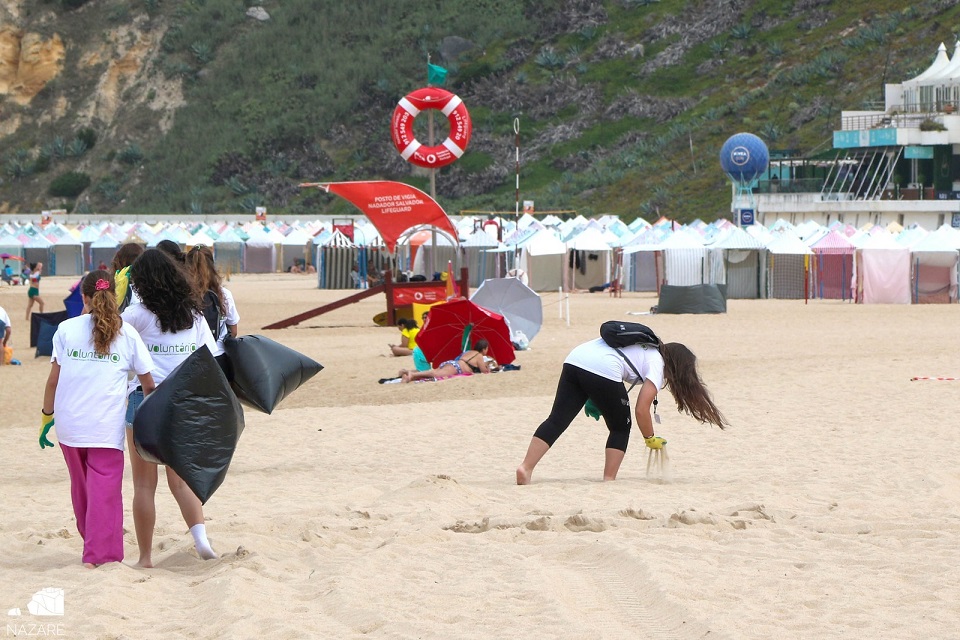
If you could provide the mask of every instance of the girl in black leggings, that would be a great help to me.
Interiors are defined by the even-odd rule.
[[[652,409],[659,390],[668,384],[681,412],[686,412],[701,422],[708,422],[724,428],[727,422],[714,404],[697,371],[695,355],[681,343],[666,343],[657,348],[649,345],[632,345],[617,351],[598,338],[578,346],[568,356],[564,363],[551,413],[535,432],[523,461],[516,471],[517,484],[529,484],[534,468],[574,419],[589,399],[601,413],[609,431],[605,447],[604,480],[615,480],[629,441],[631,422],[629,398],[622,381],[636,383],[641,387],[634,413],[647,448],[661,449],[667,441],[654,435]]]

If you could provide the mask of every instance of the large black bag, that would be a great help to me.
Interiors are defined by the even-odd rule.
[[[133,425],[134,443],[141,457],[152,462],[169,466],[180,476],[204,504],[224,480],[244,425],[242,407],[209,349],[204,345],[186,359],[143,401],[136,414]]]
[[[658,336],[647,326],[639,323],[615,321],[605,321],[600,328],[600,335],[606,344],[615,348],[621,348],[632,345],[639,344],[653,345],[659,347],[662,343]]]
[[[263,336],[257,335],[249,335],[236,338],[225,338],[223,347],[233,369],[232,387],[240,400],[261,411],[270,415],[279,402],[323,369],[322,365],[305,355]]]

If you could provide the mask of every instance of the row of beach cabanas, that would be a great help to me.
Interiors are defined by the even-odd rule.
[[[361,218],[346,227],[322,220],[231,223],[133,223],[103,222],[84,225],[9,223],[0,226],[0,252],[30,263],[43,262],[48,275],[78,275],[101,264],[109,265],[119,245],[135,241],[151,248],[166,238],[186,249],[199,244],[213,247],[219,268],[225,273],[273,273],[313,264],[321,288],[350,288],[364,286],[367,272],[391,269],[406,276],[419,275],[431,279],[449,263],[467,267],[473,288],[489,278],[519,275],[536,291],[599,289],[615,282],[623,291],[658,291],[664,286],[722,285],[727,298],[841,299],[867,303],[956,302],[960,245],[960,231],[946,225],[931,232],[915,225],[905,229],[895,224],[857,228],[837,222],[827,228],[811,221],[797,226],[781,220],[767,227],[755,225],[741,229],[726,220],[681,225],[664,217],[652,224],[638,218],[628,225],[615,216],[561,218],[521,216],[453,217],[459,238],[431,229],[415,229],[401,238],[394,256],[390,256],[374,226]]]

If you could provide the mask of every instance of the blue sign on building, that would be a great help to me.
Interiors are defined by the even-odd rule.
[[[834,131],[833,144],[834,148],[855,148],[877,146],[892,146],[897,144],[897,128],[884,128],[880,129],[854,130]]]
[[[755,223],[755,217],[753,209],[739,209],[739,216],[740,226],[746,226],[751,225]]]

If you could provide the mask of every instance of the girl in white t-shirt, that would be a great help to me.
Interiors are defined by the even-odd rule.
[[[649,449],[660,449],[667,441],[654,435],[652,411],[659,389],[669,386],[680,412],[685,411],[701,422],[708,422],[724,429],[726,420],[714,404],[697,371],[695,355],[685,346],[679,343],[661,344],[659,348],[649,345],[632,345],[622,348],[623,355],[605,343],[601,337],[575,347],[564,363],[551,413],[535,432],[523,461],[516,471],[517,485],[529,484],[535,467],[590,399],[603,417],[609,432],[605,448],[604,481],[615,480],[626,451],[631,427],[629,397],[622,381],[641,384],[635,411],[636,421]]]
[[[127,307],[121,317],[138,330],[154,360],[154,379],[158,385],[197,348],[206,345],[213,354],[216,345],[208,326],[200,313],[201,303],[187,272],[162,251],[148,248],[133,264],[130,271],[132,283],[140,297],[140,303]],[[140,555],[137,565],[143,567],[152,567],[152,541],[156,518],[155,495],[158,482],[158,465],[141,458],[134,445],[132,428],[127,432],[134,487],[133,515]],[[218,557],[207,538],[202,504],[190,487],[167,465],[166,474],[168,485],[192,534],[198,554],[205,560]],[[127,424],[132,426],[135,413],[143,399],[141,391],[132,381],[127,412]]]
[[[231,292],[222,285],[222,278],[216,267],[213,250],[205,245],[196,245],[187,253],[186,264],[193,278],[195,286],[204,296],[205,302],[204,313],[210,325],[210,318],[216,318],[215,327],[211,327],[216,341],[216,350],[212,352],[228,380],[232,381],[233,377],[229,361],[225,354],[223,346],[226,337],[237,337],[240,318]]]
[[[39,442],[41,447],[54,446],[47,437],[57,415],[56,433],[70,476],[72,501],[79,532],[84,542],[83,562],[89,569],[108,562],[123,561],[123,517],[122,492],[124,432],[124,417],[128,372],[132,371],[147,395],[154,390],[155,384],[150,372],[153,366],[150,355],[136,330],[122,321],[118,313],[112,274],[98,269],[88,274],[80,284],[86,314],[61,322],[53,338],[52,363],[44,395]]]

